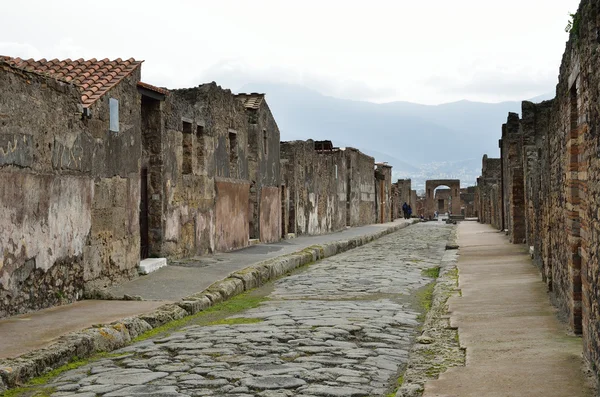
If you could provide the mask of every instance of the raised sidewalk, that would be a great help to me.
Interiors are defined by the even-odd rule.
[[[407,226],[414,222],[400,219],[394,222],[357,227],[326,235],[302,237],[271,244],[260,244],[236,251],[180,261],[147,275],[108,289],[106,293],[115,297],[121,297],[125,295],[142,297],[143,301],[103,300],[87,300],[0,320],[0,390],[21,384],[34,377],[65,364],[75,357],[82,358],[101,351],[110,351],[121,347],[142,333],[166,323],[195,313],[247,290],[257,287],[298,267],[361,245]]]
[[[566,326],[557,319],[555,310],[551,305],[539,272],[532,263],[523,246],[510,244],[505,235],[488,226],[472,222],[462,222],[458,227],[459,258],[458,262],[459,280],[462,296],[449,298],[450,325],[458,327],[460,346],[466,348],[466,366],[450,368],[437,379],[426,383],[424,397],[506,397],[510,396],[547,397],[569,397],[592,396],[593,392],[584,373],[581,338],[569,334]]]

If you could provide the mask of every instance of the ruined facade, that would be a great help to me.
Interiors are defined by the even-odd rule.
[[[386,163],[377,163],[375,167],[375,190],[376,200],[377,222],[380,223],[384,223],[393,221],[392,202],[392,188],[391,184],[392,172],[392,167]]]
[[[499,230],[503,230],[503,220],[502,179],[502,164],[500,158],[489,158],[484,154],[482,161],[482,174],[477,180],[477,184],[475,196],[476,208],[478,218],[481,223],[487,223]]]
[[[137,85],[140,79],[140,62],[133,60],[26,61],[16,58],[0,57],[0,180],[0,242],[0,317],[72,301],[82,296],[84,287],[91,284],[102,285],[135,275],[140,253],[138,208],[140,203],[141,111]]]
[[[463,188],[460,190],[461,210],[461,214],[466,217],[469,218],[477,217],[477,214],[475,202],[475,192],[476,186],[472,186],[467,188]]]
[[[583,0],[573,20],[573,24],[561,65],[555,99],[537,104],[523,101],[521,118],[511,113],[502,133],[501,150],[502,173],[501,181],[504,198],[504,225],[514,243],[526,242],[556,305],[574,332],[583,335],[584,355],[598,376],[600,365],[600,291],[598,279],[600,272],[598,256],[600,245],[599,202],[600,186],[597,182],[600,178],[600,91],[600,73],[597,69],[600,43],[597,33],[600,28],[600,0]],[[480,187],[478,194],[481,208],[492,206]],[[489,221],[484,214],[483,221]]]
[[[347,215],[346,226],[360,226],[375,223],[377,222],[377,214],[375,204],[376,197],[374,175],[374,158],[363,153],[357,149],[348,147],[343,150],[346,160],[347,174]]]
[[[316,150],[314,140],[306,141],[281,142],[280,147],[282,178],[284,183],[288,190],[290,208],[288,214],[287,226],[288,232],[298,235],[315,235],[342,230],[346,225],[346,194],[347,180],[346,176],[347,168],[344,152],[338,149]]]
[[[242,103],[246,110],[248,118],[248,161],[250,185],[249,226],[250,239],[259,239],[263,243],[278,241],[282,236],[282,192],[286,193],[280,185],[280,131],[265,99],[263,94],[252,93],[235,95]]]
[[[376,181],[374,159],[353,148],[338,149],[334,147],[330,141],[308,141],[281,142],[280,149],[282,183],[285,187],[281,194],[285,199],[283,205],[284,233],[293,233],[297,235],[314,235],[338,231],[350,226],[359,226],[379,222],[383,219],[387,222],[391,220],[392,212],[392,190],[390,181],[391,175],[391,166],[384,167],[380,179]]]
[[[169,91],[164,100],[153,98],[151,92],[143,91],[142,99],[143,131],[143,165],[142,190],[147,189],[149,228],[141,232],[148,235],[147,256],[158,256],[178,258],[240,248],[248,245],[249,227],[249,214],[248,207],[250,190],[248,152],[248,136],[249,124],[244,105],[229,91],[211,83],[194,88]]]
[[[440,214],[446,213],[451,210],[450,205],[452,197],[452,193],[451,189],[447,188],[439,188],[435,190],[434,197],[434,206],[435,210]]]
[[[399,192],[398,209],[400,218],[403,216],[402,211],[402,207],[405,202],[411,206],[413,216],[421,215],[417,211],[417,204],[416,191],[411,189],[411,179],[398,179],[394,186],[396,186]]]

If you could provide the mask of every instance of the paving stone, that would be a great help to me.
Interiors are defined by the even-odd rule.
[[[301,271],[275,281],[271,287],[269,299],[256,308],[237,314],[237,318],[253,318],[264,320],[258,323],[207,326],[191,325],[175,331],[168,337],[140,342],[119,350],[130,356],[103,360],[62,375],[56,381],[61,396],[78,394],[107,397],[137,396],[164,397],[194,396],[309,397],[380,397],[389,394],[389,385],[394,383],[399,369],[406,364],[408,353],[418,333],[418,312],[412,305],[411,294],[432,281],[423,275],[422,270],[440,265],[446,241],[454,226],[427,222],[412,226],[353,250],[320,261]]]
[[[252,389],[262,390],[269,389],[292,389],[297,388],[306,384],[304,380],[300,379],[290,376],[285,376],[281,375],[279,376],[267,376],[251,378],[242,379],[242,384]]]

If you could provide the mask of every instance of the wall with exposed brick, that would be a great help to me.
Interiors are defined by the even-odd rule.
[[[503,209],[502,192],[502,162],[500,158],[489,158],[484,154],[482,161],[482,175],[477,180],[476,196],[475,200],[476,210],[479,222],[483,223],[490,224],[495,228],[499,230],[503,230],[503,217],[502,213]]]

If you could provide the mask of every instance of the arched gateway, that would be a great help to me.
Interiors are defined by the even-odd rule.
[[[448,180],[430,180],[426,181],[426,196],[425,217],[428,218],[433,217],[436,210],[434,196],[435,189],[440,186],[447,186],[450,188],[451,206],[451,214],[460,214],[461,205],[460,200],[460,180],[454,179],[450,179]]]

